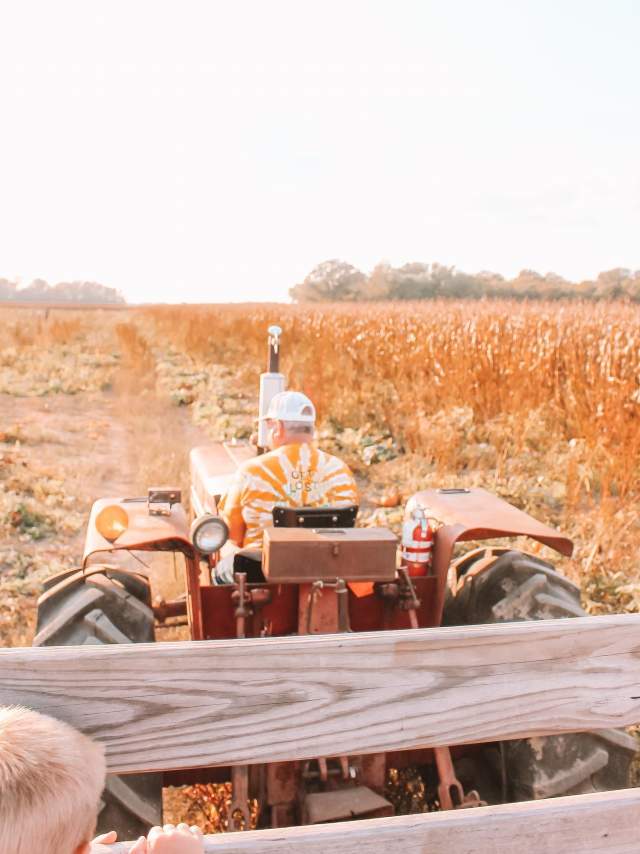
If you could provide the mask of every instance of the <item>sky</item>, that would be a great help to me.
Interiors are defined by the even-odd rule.
[[[510,277],[525,267],[578,280],[618,266],[640,269],[640,2],[633,0],[336,0],[160,0],[0,1],[0,278],[56,281],[91,280],[120,289],[131,302],[207,302],[287,299],[288,290],[323,260],[341,258],[368,272],[377,262],[437,261],[471,273],[490,269]]]

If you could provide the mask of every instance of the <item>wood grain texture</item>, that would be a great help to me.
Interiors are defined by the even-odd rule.
[[[516,852],[523,854],[635,854],[639,851],[640,803],[640,788],[622,791],[592,794],[466,810],[339,823],[305,827],[208,836],[205,843],[206,854],[326,854],[409,854],[495,854],[499,852]],[[131,845],[96,846],[93,854],[125,854]]]
[[[106,744],[109,768],[116,773],[308,758],[350,753],[354,754],[621,726],[640,721],[640,614],[471,627],[286,638],[119,646],[0,649],[0,704],[23,704],[65,720]]]

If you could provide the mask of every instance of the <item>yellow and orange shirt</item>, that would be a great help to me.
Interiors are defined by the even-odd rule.
[[[263,529],[272,523],[272,511],[275,505],[295,507],[345,506],[358,503],[357,487],[351,471],[340,459],[318,449],[315,444],[307,443],[285,445],[275,450],[245,462],[239,469],[228,492],[221,501],[218,509],[232,531],[238,529],[240,522],[246,526],[242,547],[262,547]]]

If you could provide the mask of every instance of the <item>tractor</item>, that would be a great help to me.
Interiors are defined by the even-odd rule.
[[[428,533],[410,548],[385,527],[357,527],[357,507],[275,507],[260,551],[239,550],[234,559],[234,584],[216,584],[212,574],[229,533],[217,507],[239,465],[263,451],[265,436],[259,431],[256,442],[220,442],[191,450],[190,511],[184,507],[179,489],[151,487],[145,497],[98,499],[91,509],[81,567],[49,578],[39,599],[35,645],[72,645],[153,642],[167,623],[181,620],[193,641],[324,633],[376,631],[581,616],[579,589],[540,557],[493,544],[458,554],[460,543],[526,536],[569,557],[573,544],[565,536],[483,489],[427,489],[414,494],[406,504],[405,525]],[[388,783],[401,769],[416,768],[435,809],[448,809],[627,787],[630,764],[637,750],[634,739],[621,730],[600,731],[579,734],[361,756],[326,756],[307,761],[107,777],[98,829],[117,829],[121,838],[134,838],[162,820],[162,786],[232,781],[229,830],[250,827],[249,802],[259,803],[258,825],[276,827],[394,814]],[[269,327],[268,366],[260,381],[260,413],[266,412],[271,397],[285,387],[279,367],[281,329]],[[168,569],[183,580],[184,594],[168,599],[152,598],[152,583]]]

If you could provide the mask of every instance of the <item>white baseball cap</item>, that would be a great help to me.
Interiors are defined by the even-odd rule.
[[[271,400],[266,415],[262,416],[260,420],[268,420],[287,421],[314,424],[316,417],[316,413],[314,405],[308,397],[301,392],[291,391],[278,392]]]

